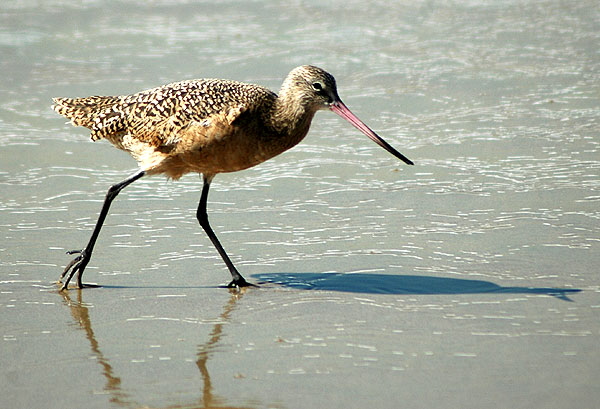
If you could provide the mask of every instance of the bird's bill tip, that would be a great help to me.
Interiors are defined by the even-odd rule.
[[[335,113],[345,119],[362,132],[373,141],[393,155],[404,162],[409,165],[415,165],[412,161],[399,152],[383,139],[380,137],[347,108],[347,106],[341,101],[339,100],[334,102],[330,105],[330,109]]]

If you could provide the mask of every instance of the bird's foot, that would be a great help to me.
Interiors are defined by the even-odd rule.
[[[90,260],[91,256],[85,249],[81,250],[75,250],[69,251],[65,254],[73,255],[71,254],[78,254],[65,268],[63,272],[60,277],[58,282],[63,284],[60,289],[61,292],[67,289],[69,283],[74,275],[77,274],[77,287],[81,289],[87,286],[82,283],[81,278],[86,266]]]
[[[235,279],[230,282],[227,287],[230,288],[235,288],[254,287],[258,287],[257,285],[247,282],[244,278],[240,276],[238,279]]]
[[[55,283],[61,285],[59,292],[64,292],[62,291],[71,289],[72,290],[77,289],[79,290],[89,288],[101,288],[102,286],[95,283],[81,283],[81,285],[78,284],[77,286],[72,285],[69,287],[70,286],[65,287],[64,283],[62,281],[58,281]]]

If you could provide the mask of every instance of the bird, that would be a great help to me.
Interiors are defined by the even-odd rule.
[[[128,95],[73,98],[53,98],[52,109],[70,120],[71,125],[89,128],[92,142],[105,139],[117,148],[126,151],[137,161],[139,168],[127,178],[111,186],[108,190],[90,238],[85,248],[66,252],[76,256],[67,264],[58,281],[63,292],[76,273],[77,288],[84,288],[82,276],[91,258],[96,242],[113,201],[124,188],[143,177],[160,174],[175,180],[192,171],[201,175],[203,182],[196,218],[228,268],[232,278],[227,287],[238,288],[252,286],[238,271],[227,254],[209,223],[207,211],[208,192],[214,177],[220,173],[241,171],[259,164],[295,146],[306,136],[315,113],[320,110],[330,110],[346,120],[372,140],[397,158],[409,165],[415,164],[395,149],[352,113],[339,97],[335,78],[325,70],[311,65],[304,65],[292,69],[284,80],[278,93],[259,85],[224,79],[199,79],[176,82]]]

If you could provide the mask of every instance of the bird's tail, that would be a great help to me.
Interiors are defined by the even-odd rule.
[[[110,117],[121,114],[118,111],[113,109],[121,102],[119,97],[107,96],[94,96],[82,98],[53,98],[54,104],[52,107],[57,113],[69,119],[71,124],[75,126],[82,126],[94,131],[99,131]],[[95,132],[92,132],[92,139],[101,139],[100,135],[95,136]]]

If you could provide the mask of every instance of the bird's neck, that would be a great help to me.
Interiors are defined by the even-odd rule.
[[[279,137],[285,140],[288,149],[301,141],[306,135],[316,111],[313,107],[306,103],[307,101],[300,96],[294,93],[288,88],[284,84],[274,104],[270,117],[270,126],[275,130]]]

